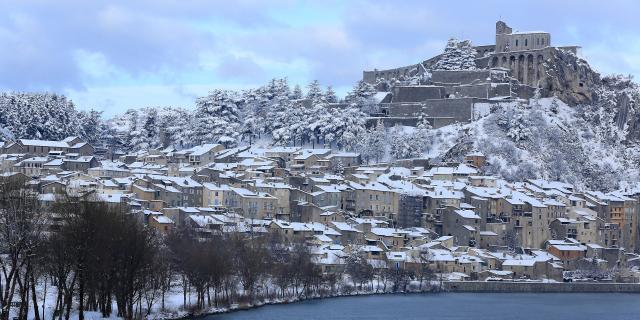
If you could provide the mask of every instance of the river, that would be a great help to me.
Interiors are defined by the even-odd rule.
[[[272,320],[307,320],[354,319],[365,320],[400,319],[404,320],[431,319],[465,319],[484,320],[511,319],[534,320],[543,319],[582,320],[599,319],[640,319],[640,294],[600,293],[509,293],[442,293],[438,294],[378,295],[334,298],[281,305],[271,305],[250,310],[210,316],[206,317],[207,320],[240,320],[249,319]]]

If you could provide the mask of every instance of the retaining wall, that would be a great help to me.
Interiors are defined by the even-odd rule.
[[[634,283],[590,283],[582,282],[560,283],[521,282],[497,281],[482,282],[478,281],[466,281],[458,282],[452,281],[450,282],[444,282],[443,286],[446,291],[455,292],[497,292],[520,293],[553,292],[559,293],[564,292],[577,293],[575,292],[586,293],[640,293],[640,284]]]

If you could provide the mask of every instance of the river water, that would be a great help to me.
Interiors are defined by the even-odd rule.
[[[207,320],[240,320],[249,319],[272,320],[308,320],[353,319],[366,320],[399,319],[406,320],[429,319],[459,319],[488,320],[507,319],[540,320],[555,319],[570,320],[611,319],[640,320],[640,294],[596,293],[514,293],[444,293],[436,294],[381,295],[335,298],[282,305],[272,305],[250,310],[206,317]]]

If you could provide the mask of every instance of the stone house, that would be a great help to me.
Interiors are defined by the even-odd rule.
[[[341,233],[342,237],[341,236],[341,241],[343,245],[352,244],[364,244],[365,235],[362,231],[345,222],[339,221],[332,221],[328,223],[331,227]]]
[[[457,209],[454,207],[448,207],[443,211],[442,222],[442,235],[453,236],[455,244],[463,246],[469,246],[473,247],[477,245],[480,239],[479,235],[480,223],[481,217],[471,210]]]
[[[349,186],[353,189],[353,194],[355,201],[355,213],[359,215],[377,217],[383,217],[388,218],[393,214],[397,213],[397,201],[393,200],[398,195],[386,186],[378,182],[370,182],[363,185],[353,182],[349,182]]]
[[[232,187],[227,198],[226,194],[224,200],[226,208],[234,209],[238,213],[246,218],[259,219],[272,218],[276,218],[277,212],[278,199],[266,193],[256,192],[258,193],[242,188],[238,188]]]
[[[163,215],[154,215],[150,217],[149,222],[148,222],[150,227],[154,228],[156,230],[161,234],[166,235],[170,233],[172,231],[175,224],[171,219]]]
[[[204,145],[197,146],[190,149],[186,150],[186,156],[187,154],[189,164],[193,166],[204,166],[214,162],[215,160],[215,155],[220,151],[224,150],[224,146],[217,144],[202,144]]]

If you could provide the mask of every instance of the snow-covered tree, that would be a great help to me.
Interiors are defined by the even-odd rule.
[[[476,51],[469,40],[460,41],[452,37],[447,43],[444,52],[440,58],[432,67],[433,70],[474,70],[477,68],[475,63]]]
[[[306,97],[306,99],[310,100],[314,102],[324,102],[325,100],[325,96],[322,90],[318,80],[314,80],[308,85],[308,89]]]
[[[376,126],[369,129],[365,132],[362,139],[358,145],[358,150],[363,158],[368,162],[372,160],[378,162],[383,159],[387,148],[388,142],[386,132],[384,125],[381,120],[378,120]]]
[[[396,126],[391,130],[389,140],[389,144],[390,148],[389,152],[392,158],[397,159],[406,159],[418,157],[422,154],[423,144],[421,141],[415,141],[415,132],[405,132],[402,127]]]
[[[82,130],[81,137],[90,143],[94,144],[98,143],[103,136],[106,129],[102,120],[102,112],[94,110],[88,111],[80,111],[78,114],[78,121]]]
[[[338,101],[337,95],[336,94],[332,87],[333,86],[328,86],[326,91],[324,100],[328,103],[337,103]]]
[[[72,102],[62,95],[47,93],[2,93],[0,96],[0,127],[11,133],[14,138],[54,140],[60,140],[70,136],[82,136],[83,130],[80,121],[81,116]]]
[[[296,100],[302,99],[304,96],[303,92],[301,88],[298,84],[296,84],[292,93],[291,98],[291,99]]]
[[[377,91],[372,85],[361,80],[354,87],[351,92],[348,93],[345,98],[345,102],[351,107],[357,108],[366,113],[370,113],[375,111],[375,107],[376,103],[375,98]]]
[[[333,109],[331,113],[332,123],[333,127],[327,131],[332,133],[333,137],[328,139],[330,141],[335,140],[339,148],[349,151],[355,150],[359,140],[366,133],[366,115],[357,108],[349,107],[345,109]]]
[[[195,131],[194,129],[195,140],[201,143],[222,143],[229,147],[235,145],[240,135],[240,125],[239,110],[234,92],[226,90],[215,90],[210,92],[207,96],[198,98],[196,102],[196,110],[194,118],[195,124]]]
[[[169,145],[178,148],[188,147],[194,143],[190,140],[194,134],[192,126],[193,122],[193,113],[190,111],[183,108],[169,107],[165,107],[159,110],[159,123],[160,133],[158,145],[165,147]]]

